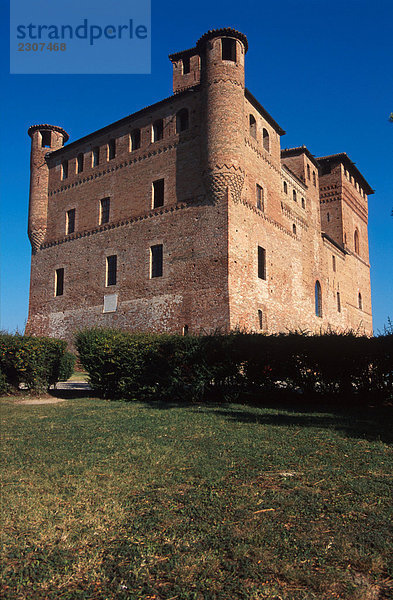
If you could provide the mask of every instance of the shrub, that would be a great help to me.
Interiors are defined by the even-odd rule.
[[[64,359],[67,343],[61,340],[50,338],[44,338],[1,333],[0,338],[0,368],[6,383],[7,388],[15,391],[19,389],[20,384],[25,384],[28,390],[32,392],[42,392],[58,381],[62,369],[66,369],[66,363],[62,362],[68,360],[67,373],[71,364],[70,359]]]
[[[106,398],[142,398],[157,395],[162,399],[198,401],[205,399],[234,400],[244,393],[261,395],[263,391],[281,388],[303,392],[345,396],[378,391],[385,397],[391,392],[393,378],[392,333],[378,338],[359,337],[352,332],[341,334],[331,332],[321,335],[308,335],[303,332],[273,335],[239,332],[223,335],[218,333],[204,336],[188,336],[148,334],[134,334],[123,331],[96,328],[79,332],[75,340],[81,362],[89,374],[90,382],[96,393]]]

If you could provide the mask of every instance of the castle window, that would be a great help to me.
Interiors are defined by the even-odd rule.
[[[258,245],[258,278],[265,280],[266,280],[266,250]]]
[[[293,230],[293,234],[296,235],[297,231],[296,225],[294,223],[292,228]]]
[[[108,143],[108,160],[111,160],[115,158],[116,154],[116,141],[115,139],[111,139]]]
[[[66,234],[68,235],[74,233],[75,229],[75,218],[76,212],[75,208],[68,210],[66,214]]]
[[[330,214],[331,213],[327,212],[327,222],[330,222]]]
[[[322,292],[320,282],[317,280],[315,284],[315,313],[317,317],[322,317]]]
[[[183,75],[186,74],[190,73],[190,57],[184,57],[182,61]]]
[[[136,129],[131,132],[131,151],[133,151],[139,149],[141,144],[141,131],[140,129]]]
[[[264,211],[264,190],[258,183],[256,186],[256,200],[257,208],[262,211]]]
[[[288,194],[288,187],[286,182],[284,180],[283,185],[283,189],[285,194]]]
[[[109,222],[110,210],[110,198],[104,198],[100,200],[100,225],[104,224]]]
[[[341,310],[341,305],[340,292],[337,292],[337,310],[340,314]]]
[[[222,60],[226,60],[236,62],[236,40],[229,38],[224,38],[221,40],[222,48]]]
[[[160,120],[155,121],[153,125],[152,136],[152,142],[156,142],[163,139],[163,119],[158,119]]]
[[[150,248],[150,278],[162,277],[163,273],[163,245],[162,244],[158,245],[155,245]]]
[[[84,165],[84,157],[83,153],[79,153],[77,157],[77,173],[81,173],[83,171]]]
[[[51,143],[51,131],[42,131],[41,134],[41,143],[42,147],[49,147],[50,149]]]
[[[356,254],[359,254],[359,233],[357,229],[356,228],[354,235],[354,249]]]
[[[257,138],[257,125],[255,117],[251,114],[249,116],[249,135],[255,139]]]
[[[188,109],[184,108],[179,111],[178,112],[176,116],[176,132],[179,133],[184,131],[188,129],[189,127],[189,114]]]
[[[62,296],[64,291],[64,268],[60,268],[55,270],[55,296]]]
[[[358,306],[361,311],[363,307],[362,302],[362,296],[360,292],[359,291],[358,298]]]
[[[270,150],[270,139],[268,131],[264,128],[263,131],[263,148],[267,151],[269,152]]]
[[[305,209],[305,200],[302,196],[301,202],[302,208]]]
[[[66,160],[67,161],[63,161],[61,167],[61,176],[62,180],[64,180],[68,178],[68,161]]]
[[[184,327],[182,329],[182,334],[183,336],[187,336],[189,332],[189,327],[188,325],[184,325]]]
[[[313,173],[313,185],[316,186],[316,174],[314,170]]]
[[[307,163],[307,177],[310,181],[311,177],[310,166]]]
[[[106,286],[108,287],[109,286],[116,285],[117,281],[117,255],[110,255],[112,256],[107,256],[106,261]]]
[[[333,272],[336,272],[336,258],[333,254],[332,256],[332,264]]]
[[[296,190],[293,190],[293,201],[296,202],[297,202],[297,197]]]
[[[262,330],[263,328],[263,311],[259,309],[258,312],[258,319],[259,329]]]
[[[153,182],[153,196],[152,209],[156,208],[161,207],[164,205],[164,179],[160,179]]]
[[[92,167],[95,167],[99,165],[99,147],[95,147],[92,152]]]

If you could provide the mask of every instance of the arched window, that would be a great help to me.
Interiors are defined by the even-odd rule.
[[[283,185],[283,189],[285,194],[289,193],[288,192],[288,187],[286,182],[284,180]]]
[[[295,236],[297,232],[296,225],[296,224],[293,224],[292,230],[293,228],[293,233]]]
[[[358,306],[361,311],[363,307],[362,302],[362,296],[360,292],[358,294]]]
[[[301,202],[302,208],[305,209],[305,199],[303,198],[302,197]]]
[[[357,229],[356,228],[354,235],[354,245],[355,253],[359,254],[359,233]]]
[[[317,317],[322,317],[322,292],[320,282],[317,280],[315,284],[315,313]]]
[[[311,166],[307,165],[307,178],[310,179],[311,179],[310,167]]]
[[[267,151],[269,152],[270,150],[270,139],[268,131],[264,128],[263,129],[263,148]]]
[[[159,119],[153,123],[153,129],[152,142],[156,142],[163,139],[163,119]]]
[[[295,190],[293,190],[293,201],[296,202],[297,202],[297,195]]]
[[[183,132],[189,128],[189,114],[188,109],[184,108],[179,111],[178,112],[176,116],[176,129],[177,133]]]
[[[257,126],[255,117],[251,114],[249,116],[249,135],[255,139],[257,138]]]

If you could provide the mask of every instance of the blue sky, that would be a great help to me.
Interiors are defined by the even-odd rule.
[[[171,65],[167,57],[169,53],[191,47],[207,29],[230,26],[245,33],[249,40],[246,68],[246,85],[287,133],[282,139],[282,148],[305,144],[315,156],[346,151],[376,192],[369,200],[369,234],[374,322],[375,332],[381,331],[393,314],[393,171],[392,156],[393,124],[388,123],[388,115],[393,111],[392,38],[393,6],[391,1],[317,0],[263,2],[218,0],[193,3],[152,0],[152,75],[9,75],[8,26],[7,1],[0,0],[3,14],[1,21],[1,142],[0,146],[1,238],[1,329],[23,331],[27,315],[30,265],[30,244],[27,237],[30,141],[26,131],[31,124],[48,123],[64,126],[73,140],[172,94]]]

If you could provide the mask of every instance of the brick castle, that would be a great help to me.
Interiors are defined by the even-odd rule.
[[[31,172],[28,232],[32,247],[30,302],[26,333],[55,336],[71,340],[76,328],[95,325],[161,332],[197,333],[240,328],[256,331],[278,332],[300,328],[310,330],[350,328],[372,334],[372,318],[367,224],[368,218],[367,196],[374,192],[346,153],[315,158],[305,146],[281,150],[280,139],[285,132],[245,86],[245,59],[248,48],[247,36],[229,28],[206,32],[193,48],[169,56],[173,66],[173,95],[67,145],[68,135],[60,126],[34,125],[28,131],[31,138]]]

